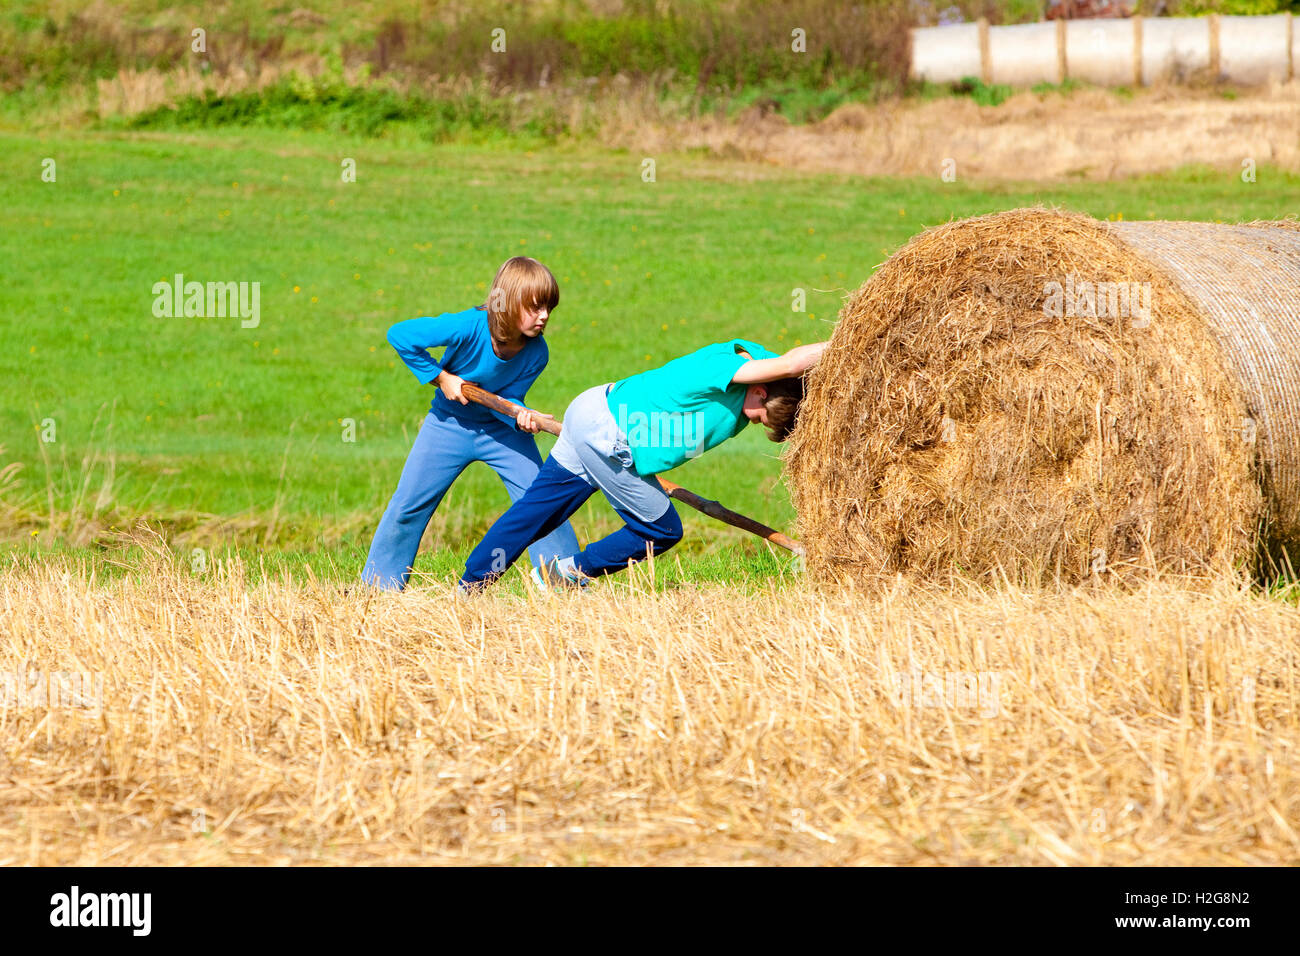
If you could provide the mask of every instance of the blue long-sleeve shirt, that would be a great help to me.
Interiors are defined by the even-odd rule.
[[[542,336],[526,339],[523,349],[507,361],[498,357],[492,347],[487,311],[476,307],[457,313],[448,313],[433,317],[422,317],[397,323],[388,330],[387,339],[421,384],[431,383],[443,370],[523,406],[528,389],[545,368],[549,358],[548,348]],[[430,411],[452,415],[463,421],[486,423],[496,419],[515,426],[514,419],[472,402],[465,406],[448,399],[437,389]],[[426,350],[446,346],[440,359],[435,360]]]

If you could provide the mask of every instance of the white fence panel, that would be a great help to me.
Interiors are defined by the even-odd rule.
[[[989,39],[992,83],[1016,86],[1031,86],[1041,82],[1058,83],[1060,79],[1057,28],[1053,21],[1009,26],[989,29]]]
[[[1252,85],[1287,79],[1290,66],[1287,44],[1288,36],[1289,14],[1267,16],[1223,16],[1219,18],[1220,74],[1235,82]]]
[[[1208,70],[1211,61],[1210,22],[1208,18],[1153,18],[1142,21],[1142,82],[1147,85],[1167,81],[1184,82],[1198,72]]]

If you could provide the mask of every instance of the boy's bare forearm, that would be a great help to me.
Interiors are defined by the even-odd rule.
[[[797,346],[783,354],[782,358],[789,362],[789,377],[801,375],[815,364],[820,358],[827,346],[828,342],[819,342],[806,345]]]
[[[783,354],[775,361],[771,376],[763,376],[768,382],[784,378],[791,378],[800,376],[815,364],[820,358],[826,347],[827,342],[819,342],[794,347]]]
[[[801,375],[817,362],[825,349],[827,343],[822,342],[793,348],[786,353],[772,358],[752,360],[744,364],[733,377],[732,382],[743,384],[758,384]]]

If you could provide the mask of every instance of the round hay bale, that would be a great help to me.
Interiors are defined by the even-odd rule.
[[[809,376],[808,393],[786,455],[786,471],[812,576],[844,580],[902,571],[928,578],[1005,576],[1024,583],[1070,582],[1159,571],[1198,573],[1256,566],[1260,554],[1280,555],[1300,543],[1300,230],[1285,222],[1234,226],[1175,222],[1103,223],[1084,216],[1036,209],[980,217],[929,229],[889,259],[846,303],[823,360]]]

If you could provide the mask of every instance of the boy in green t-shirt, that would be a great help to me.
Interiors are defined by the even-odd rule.
[[[827,343],[799,346],[780,356],[750,341],[737,339],[708,346],[649,371],[581,393],[566,410],[560,437],[532,485],[494,524],[469,557],[460,583],[463,589],[480,588],[503,573],[530,544],[561,525],[598,488],[625,522],[624,527],[571,556],[554,559],[533,572],[541,584],[578,584],[669,549],[683,536],[680,519],[655,475],[678,466],[739,433],[751,421],[767,426],[772,441],[784,441],[793,428],[803,393],[802,374],[819,359]]]

